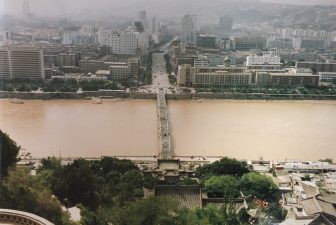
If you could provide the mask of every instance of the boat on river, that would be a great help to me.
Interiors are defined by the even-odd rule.
[[[102,104],[103,103],[101,98],[97,97],[93,97],[95,98],[92,98],[92,102],[95,104]]]
[[[16,99],[12,99],[11,102],[11,103],[18,104],[23,104],[24,102],[20,99],[14,98]]]

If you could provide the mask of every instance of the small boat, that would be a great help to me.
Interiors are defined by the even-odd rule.
[[[198,101],[198,103],[202,103],[202,99],[198,99],[197,103]]]
[[[12,98],[11,103],[19,104],[21,104],[25,103],[21,100],[16,98],[14,99],[13,100]]]
[[[275,167],[276,170],[284,170],[284,166],[281,164],[277,164]]]
[[[96,104],[102,104],[102,98],[101,100],[98,96],[98,98],[92,98],[93,103]]]

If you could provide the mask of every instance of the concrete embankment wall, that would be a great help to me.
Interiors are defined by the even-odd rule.
[[[336,100],[336,95],[299,95],[281,94],[277,95],[271,94],[253,94],[231,93],[191,93],[189,94],[167,94],[166,97],[168,99],[177,99],[175,100],[182,99],[240,99],[244,100],[248,99],[255,100]]]
[[[35,93],[29,92],[0,92],[0,98],[8,98],[31,99],[84,99],[92,97],[113,98],[121,98],[144,99],[156,99],[156,93],[144,93],[134,92],[128,93],[124,92],[102,91],[88,91],[80,93],[62,92]],[[336,100],[336,95],[301,95],[279,94],[254,94],[232,93],[185,93],[181,94],[166,94],[166,100],[201,99],[238,99],[269,100]]]
[[[91,91],[87,92],[78,93],[66,92],[49,92],[43,93],[21,92],[0,92],[0,98],[8,98],[31,99],[45,99],[43,100],[52,99],[84,99],[92,97],[113,98],[123,98],[146,99],[156,99],[156,94],[154,93],[132,93],[120,92],[100,91]]]

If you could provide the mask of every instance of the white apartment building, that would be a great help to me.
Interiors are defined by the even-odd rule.
[[[248,72],[229,71],[219,67],[199,68],[193,67],[189,64],[183,64],[178,67],[177,82],[178,85],[184,85],[219,86],[246,86],[251,85],[252,81],[252,73]]]
[[[247,56],[246,67],[246,69],[280,69],[281,67],[281,62],[280,56],[277,55],[272,52],[268,54],[264,54],[263,56],[251,55],[253,56]]]
[[[108,30],[104,30],[99,32],[99,43],[102,45],[110,46],[113,53],[120,53],[121,51],[121,36],[120,32],[116,31]]]
[[[138,33],[134,31],[128,30],[121,32],[120,49],[121,52],[119,53],[126,54],[132,54],[134,55],[138,46],[138,41],[137,37]]]
[[[209,65],[209,61],[207,57],[207,56],[202,55],[198,55],[198,58],[194,60],[194,67],[208,67]]]
[[[269,54],[265,54],[262,56],[253,55],[251,56],[247,56],[247,65],[254,65],[271,64],[280,64],[280,60],[281,60],[279,56],[272,56]]]
[[[99,32],[99,43],[102,45],[110,46],[112,49],[112,53],[117,54],[129,54],[133,55],[136,53],[136,49],[139,47],[143,49],[143,50],[147,49],[148,45],[149,37],[146,32],[140,33],[129,29],[127,30],[121,31],[107,30],[103,30]]]
[[[195,72],[192,76],[192,84],[195,85],[203,85],[210,86],[214,85],[233,86],[247,86],[251,84],[252,80],[252,73],[245,72],[241,73],[230,73],[226,71],[216,71],[214,72],[200,72],[202,73]]]

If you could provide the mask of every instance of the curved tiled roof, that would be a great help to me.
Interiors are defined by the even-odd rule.
[[[47,220],[41,217],[31,213],[16,210],[8,209],[0,209],[0,225],[3,224],[23,225],[54,225],[54,224]]]
[[[200,186],[196,185],[184,185],[180,186],[170,185],[157,185],[155,188],[155,196],[163,196],[175,199],[180,205],[185,207],[188,208],[200,208],[202,203],[201,198],[201,191]]]

